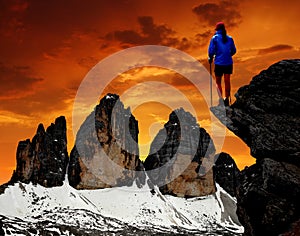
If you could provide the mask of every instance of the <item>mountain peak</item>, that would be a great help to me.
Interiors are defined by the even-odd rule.
[[[45,131],[45,130],[44,126],[41,122],[38,126],[36,133],[39,137],[40,136],[44,135]]]
[[[239,182],[239,178],[240,172],[234,160],[229,154],[223,152],[221,153],[216,155],[215,159],[216,159],[215,163],[213,168],[215,181],[227,192],[231,195],[231,196],[236,197],[237,193],[237,190]]]
[[[208,133],[196,123],[196,119],[182,108],[170,112],[169,120],[158,133],[151,144],[150,153],[144,163],[145,168],[153,184],[159,186],[162,193],[183,197],[190,197],[207,195],[215,192],[215,187],[213,178],[212,169],[203,165],[202,164],[204,158],[208,159],[213,158],[215,151],[214,145]],[[199,170],[204,170],[206,173],[200,176]]]
[[[185,109],[181,107],[181,108],[175,110],[170,113],[168,122],[165,124],[167,125],[171,124],[172,125],[181,123],[187,125],[198,125],[195,123],[197,123],[196,119],[191,113],[184,110]]]
[[[108,106],[109,104],[113,104],[111,105],[115,104],[115,102],[119,100],[119,95],[111,93],[107,93],[106,95],[101,98],[99,105],[104,106]]]
[[[62,185],[64,180],[68,161],[66,129],[66,122],[65,117],[58,117],[56,121],[49,126],[46,132],[43,124],[39,124],[37,130],[36,134],[31,141],[28,139],[24,141],[20,141],[18,145],[16,157],[17,161],[17,165],[10,182],[13,183],[19,181],[27,183],[31,182],[40,184],[40,185],[48,187],[58,186]]]
[[[96,189],[116,186],[131,185],[135,180],[138,185],[144,183],[145,175],[142,171],[143,169],[139,156],[138,143],[138,122],[131,113],[129,108],[125,109],[123,104],[119,99],[119,95],[109,93],[101,99],[95,110],[86,120],[82,125],[77,135],[76,144],[73,149],[70,156],[70,162],[68,172],[68,176],[71,186],[80,189]]]

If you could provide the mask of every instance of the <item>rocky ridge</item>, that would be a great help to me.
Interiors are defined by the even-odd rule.
[[[118,101],[118,95],[108,94],[100,102],[93,112],[82,125],[79,131],[76,144],[72,150],[69,164],[67,169],[68,159],[66,133],[66,122],[64,117],[60,117],[45,130],[41,123],[38,127],[37,132],[33,139],[20,142],[17,151],[17,166],[12,178],[8,184],[0,186],[0,226],[0,233],[13,234],[52,234],[58,231],[60,235],[67,235],[71,232],[76,235],[97,235],[101,234],[110,235],[155,235],[180,233],[185,234],[218,235],[222,233],[229,235],[241,234],[242,229],[235,213],[236,206],[235,200],[221,188],[215,185],[211,166],[204,166],[204,159],[213,160],[215,149],[212,141],[207,132],[196,123],[196,119],[182,109],[177,110],[171,113],[169,122],[165,125],[166,131],[166,141],[162,149],[157,150],[161,158],[152,160],[148,159],[147,164],[153,167],[165,165],[169,161],[174,165],[164,177],[166,182],[172,173],[182,166],[188,163],[185,169],[173,180],[160,188],[167,196],[163,196],[161,192],[157,187],[156,177],[149,174],[148,185],[145,184],[145,173],[142,164],[138,158],[138,124],[129,109],[125,109],[122,103]],[[101,179],[101,175],[96,175],[93,168],[98,167],[105,157],[123,167],[120,175],[116,175],[115,169],[102,165],[113,184],[109,184]],[[158,148],[155,142],[161,142],[161,130],[151,148]],[[168,196],[169,194],[179,197],[195,197],[190,200]],[[119,207],[126,208],[126,216],[119,211]],[[112,186],[116,187],[102,192],[95,192]],[[128,198],[127,202],[119,199],[123,195]],[[69,179],[64,179],[67,170]],[[125,172],[132,169],[136,172]],[[137,190],[134,183],[141,189]]]
[[[236,95],[236,102],[226,109],[226,117],[222,116],[218,106],[211,109],[214,113],[225,125],[245,142],[250,147],[251,153],[257,160],[253,166],[246,168],[241,172],[237,194],[238,206],[237,213],[241,222],[245,228],[245,235],[277,235],[291,230],[295,222],[299,222],[300,216],[300,141],[299,137],[300,127],[300,60],[297,59],[293,60],[284,60],[274,64],[253,78],[250,84],[239,89]]]

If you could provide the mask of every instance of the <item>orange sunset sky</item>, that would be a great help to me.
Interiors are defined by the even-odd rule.
[[[63,115],[67,118],[69,150],[73,147],[72,115],[73,103],[78,88],[83,79],[93,66],[106,57],[123,49],[140,45],[160,45],[172,47],[184,51],[207,66],[207,49],[209,41],[214,33],[215,22],[224,21],[228,34],[233,37],[237,48],[237,53],[234,57],[234,73],[232,77],[232,96],[236,93],[239,87],[249,83],[252,77],[279,60],[300,57],[300,29],[299,18],[300,0],[260,0],[207,1],[199,0],[88,0],[0,0],[0,163],[0,184],[8,181],[15,167],[15,155],[18,141],[33,137],[39,123],[49,126],[57,116]],[[115,79],[104,92],[113,92],[121,94],[135,84],[151,79],[166,82],[182,92],[195,107],[200,125],[206,128],[208,116],[207,108],[200,106],[201,95],[193,93],[193,86],[178,74],[162,69],[145,67],[135,70],[131,70]],[[171,109],[163,104],[148,102],[137,107],[133,112],[139,122],[140,130],[139,139],[144,146],[140,154],[145,156],[152,137],[167,119]],[[251,165],[256,160],[251,157],[249,148],[235,135],[227,130],[223,150],[232,155],[241,169],[246,165]],[[142,92],[147,97],[147,91]]]

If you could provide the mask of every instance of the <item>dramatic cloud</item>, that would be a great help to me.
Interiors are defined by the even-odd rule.
[[[151,16],[142,16],[138,18],[138,22],[140,27],[139,31],[132,30],[128,30],[116,31],[110,33],[105,36],[105,39],[110,41],[113,40],[118,41],[125,47],[133,45],[145,45],[149,44],[156,45],[161,45],[174,47],[183,50],[188,49],[191,45],[190,41],[186,38],[179,38],[174,30],[163,24],[155,24]]]
[[[49,117],[55,118],[56,116],[63,115],[67,116],[70,115],[70,109],[72,106],[72,100],[69,95],[67,90],[62,88],[57,88],[57,91],[44,89],[35,92],[35,94],[29,95],[21,99],[16,98],[16,99],[13,98],[0,103],[0,114],[17,114],[21,117],[31,117],[38,122],[44,121],[49,119]],[[13,116],[12,119],[13,120],[16,116]]]
[[[198,16],[200,20],[206,22],[209,26],[213,26],[219,21],[223,21],[227,27],[234,27],[238,26],[242,19],[238,5],[238,2],[234,1],[222,1],[219,3],[207,3],[201,4],[193,8],[193,12]]]
[[[84,57],[79,59],[78,62],[79,65],[81,66],[89,69],[96,65],[99,61],[100,60],[92,56],[87,56],[89,57]]]
[[[203,33],[199,33],[195,35],[195,40],[200,47],[203,46],[207,45],[210,40],[211,36],[212,38],[213,32],[214,31],[208,30]]]
[[[69,107],[76,92],[67,87],[61,86],[63,82],[55,82],[55,80],[52,76],[43,78],[35,76],[32,68],[28,66],[16,66],[0,63],[0,115],[4,112],[7,114],[13,114],[15,113],[25,117],[35,116],[36,117],[49,116],[51,112],[58,113],[64,111],[60,114],[64,114]],[[47,81],[53,80],[51,81],[54,83],[45,85]],[[75,87],[78,83],[74,82],[71,84]],[[13,121],[17,116],[12,116]],[[1,119],[0,122],[0,123],[5,119]]]
[[[23,22],[24,13],[25,13],[29,5],[30,4],[26,1],[18,0],[14,0],[10,1],[1,1],[0,4],[0,34],[4,36],[18,35],[23,32],[25,31],[25,26]]]
[[[26,66],[8,66],[0,63],[0,99],[21,98],[33,93],[33,91],[34,87],[40,82],[44,80],[43,79],[29,76],[30,68]]]
[[[242,86],[250,82],[251,78],[276,61],[286,58],[295,58],[299,57],[299,0],[292,0],[287,3],[280,0],[257,1],[219,0],[194,1],[178,0],[142,0],[112,0],[108,1],[90,0],[86,2],[79,0],[56,0],[52,1],[32,0],[0,0],[0,134],[0,148],[3,158],[0,157],[0,166],[15,166],[6,161],[15,159],[16,142],[26,137],[31,137],[39,121],[48,124],[54,120],[56,116],[65,115],[68,122],[72,121],[72,103],[80,83],[90,69],[99,61],[114,53],[131,46],[150,44],[170,46],[184,51],[197,58],[203,58],[200,62],[209,70],[206,53],[210,37],[214,34],[214,26],[217,21],[223,20],[229,29],[236,41],[238,52],[234,57],[235,64],[232,79],[232,95]],[[156,80],[167,83],[184,93],[196,108],[200,120],[209,117],[202,112],[208,108],[203,105],[203,98],[195,92],[191,84],[177,75],[147,68],[141,68],[124,73],[106,88],[105,92],[122,93],[138,83]],[[150,103],[149,109],[142,107],[136,111],[141,131],[139,140],[143,140],[142,134],[149,132],[149,126],[142,124],[148,121],[146,115],[151,114],[155,111],[160,115],[169,113]],[[141,92],[131,98],[137,101],[148,92],[141,88]],[[226,149],[231,150],[229,146],[237,147],[235,138]],[[276,45],[267,49],[261,45]],[[289,50],[288,45],[295,45],[295,49]],[[234,155],[242,157],[241,150]],[[68,135],[68,141],[72,142],[72,136]],[[8,137],[13,145],[7,145]],[[287,45],[278,47],[278,42]],[[0,183],[4,168],[0,172]],[[163,54],[161,58],[162,64],[165,59]],[[164,96],[157,90],[158,96]],[[72,126],[68,124],[68,131]]]
[[[291,50],[295,48],[294,47],[290,45],[282,44],[277,44],[279,45],[275,45],[267,48],[261,49],[258,51],[258,55],[264,55],[270,53],[281,51],[287,50]]]
[[[7,124],[20,125],[28,127],[31,127],[33,122],[35,121],[33,117],[19,114],[11,111],[1,111],[0,109],[0,126],[7,125]]]

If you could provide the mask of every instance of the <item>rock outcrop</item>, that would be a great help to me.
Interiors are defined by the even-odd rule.
[[[223,152],[215,156],[216,161],[213,167],[215,181],[228,193],[235,198],[237,194],[237,190],[239,183],[239,179],[240,171],[237,166],[235,162],[231,156],[228,154]]]
[[[258,160],[257,163],[242,171],[240,177],[240,184],[237,197],[238,202],[237,207],[237,213],[241,223],[245,226],[245,235],[279,235],[279,234],[289,230],[289,229],[295,221],[299,220],[299,208],[300,186],[300,168],[295,165],[285,162],[279,162],[269,158],[263,158],[265,159]]]
[[[160,130],[151,145],[150,152],[144,163],[145,170],[153,184],[158,186],[163,194],[169,194],[181,197],[192,197],[213,194],[216,190],[213,178],[212,163],[214,159],[215,151],[214,145],[208,133],[196,123],[196,119],[192,115],[181,108],[172,112],[169,117],[169,121],[164,125],[164,129]]]
[[[4,236],[5,234],[5,233],[3,229],[3,224],[0,218],[0,236]]]
[[[300,134],[300,59],[295,60],[283,60],[271,66],[266,70],[254,77],[250,84],[239,89],[236,95],[236,101],[233,105],[226,109],[226,117],[222,117],[218,106],[211,109],[221,121],[250,147],[252,155],[257,159],[256,164],[242,171],[240,177],[240,183],[237,196],[238,206],[237,213],[241,222],[245,228],[245,235],[277,235],[291,230],[300,217]]]
[[[26,183],[32,182],[37,185],[37,183],[46,187],[61,186],[65,178],[66,170],[69,158],[68,159],[66,129],[66,122],[65,117],[61,116],[56,119],[45,131],[43,124],[39,124],[36,134],[31,141],[28,139],[24,141],[20,141],[17,148],[17,155],[16,153],[17,165],[10,182],[11,183],[18,181]]]
[[[268,69],[263,71],[258,75],[253,78],[250,84],[239,89],[236,95],[236,101],[226,112],[228,117],[221,117],[217,107],[211,109],[223,123],[246,143],[250,148],[252,156],[258,159],[267,157],[281,161],[281,160],[300,165],[300,138],[300,118],[300,94],[299,90],[300,84],[300,60],[285,60],[273,65]]]
[[[108,94],[100,100],[100,104],[96,106],[95,110],[89,115],[78,131],[76,139],[76,144],[72,150],[70,156],[70,161],[68,171],[68,176],[70,185],[78,189],[96,189],[117,186],[132,185],[135,180],[138,186],[145,183],[145,175],[141,161],[139,160],[138,137],[138,122],[131,113],[130,108],[125,109],[117,94]]]

